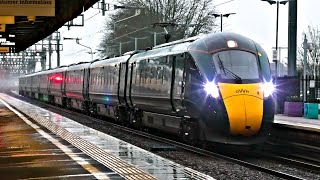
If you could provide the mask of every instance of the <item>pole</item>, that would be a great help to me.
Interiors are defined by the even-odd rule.
[[[278,49],[278,35],[279,19],[279,1],[277,1],[277,10],[276,25],[276,48],[277,54],[279,54]],[[276,77],[278,77],[278,59],[276,59],[275,64]],[[278,57],[279,59],[279,56]]]
[[[307,94],[306,81],[307,61],[307,54],[308,46],[306,34],[304,35],[303,50],[304,48],[303,62],[303,87],[304,85],[303,92],[303,98],[304,102],[306,102]]]
[[[93,60],[93,53],[92,48],[90,48],[91,60],[92,62]]]
[[[137,45],[138,38],[135,38],[135,50],[137,50],[137,47],[138,43]]]
[[[221,22],[221,26],[220,28],[222,33],[223,29],[223,14],[220,14]]]
[[[119,54],[121,57],[122,53],[122,42],[120,42],[119,47]]]
[[[42,55],[41,59],[42,59],[41,63],[42,71],[46,70],[46,52],[47,52],[45,47],[44,49],[44,44],[42,39],[42,49],[41,47],[42,51]]]
[[[277,1],[277,17],[276,24],[277,22],[276,27],[276,48],[278,54],[278,34],[279,20],[279,1]]]
[[[288,29],[288,75],[291,76],[295,76],[297,75],[296,70],[296,65],[297,55],[296,57],[297,51],[297,0],[290,0],[289,2]]]
[[[48,48],[49,54],[49,68],[50,70],[52,66],[51,61],[52,49],[51,44],[52,46],[51,41],[52,37],[50,34],[48,41],[49,39],[49,50]]]
[[[279,57],[278,68],[278,75],[280,78],[282,73],[284,73],[280,70],[282,70],[281,55],[281,47],[279,48],[279,52],[278,59]]]
[[[157,44],[157,38],[156,40],[157,36],[157,32],[154,32],[154,48]]]
[[[57,47],[56,51],[57,55],[57,67],[60,67],[60,38],[57,38]]]

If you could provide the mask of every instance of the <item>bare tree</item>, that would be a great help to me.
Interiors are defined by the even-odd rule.
[[[307,64],[307,74],[312,75],[319,75],[319,68],[320,48],[320,32],[318,27],[308,26],[308,30],[306,33],[302,33],[304,38],[304,34],[306,34],[308,43]],[[298,65],[298,70],[302,71],[304,65],[303,63],[303,59],[304,51],[302,46],[301,45],[298,49],[298,56],[297,58],[298,62],[297,67]]]
[[[136,48],[141,49],[153,46],[155,44],[160,44],[165,42],[165,37],[164,39],[165,32],[162,25],[162,27],[155,25],[155,23],[167,22],[166,30],[168,30],[171,36],[170,41],[193,36],[204,33],[212,32],[214,28],[214,17],[209,15],[215,12],[212,0],[183,0],[185,1],[177,0],[120,0],[120,3],[127,7],[132,7],[127,9],[118,10],[107,19],[105,27],[104,38],[99,46],[103,51],[101,52],[103,56],[109,56],[133,50]],[[138,7],[141,8],[141,14],[127,19],[135,14]]]

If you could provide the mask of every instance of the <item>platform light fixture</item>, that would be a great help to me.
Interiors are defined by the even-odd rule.
[[[221,23],[220,29],[222,33],[223,30],[223,17],[226,17],[227,18],[231,15],[237,14],[235,13],[230,13],[222,14],[221,14],[214,13],[209,15],[212,15],[216,18],[220,17]]]
[[[266,2],[267,2],[271,5],[276,4],[277,6],[277,11],[276,26],[276,46],[275,48],[278,55],[278,36],[279,20],[279,5],[282,4],[282,5],[286,5],[287,2],[288,4],[288,0],[260,0]],[[276,72],[277,72],[277,68],[278,64],[277,61],[279,60],[276,60],[275,63],[276,68]],[[277,77],[277,74],[276,75]]]

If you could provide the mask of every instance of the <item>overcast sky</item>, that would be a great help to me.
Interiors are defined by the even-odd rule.
[[[224,23],[223,24],[224,31],[235,32],[246,36],[258,42],[264,47],[268,54],[270,59],[272,58],[272,49],[275,45],[275,39],[276,35],[275,31],[276,27],[276,5],[269,5],[269,3],[258,0],[235,0],[222,5],[218,5],[230,0],[213,0],[218,13],[236,13],[236,14],[223,19]],[[105,20],[108,16],[108,11],[104,17],[103,17],[97,9],[92,8],[83,13],[85,21],[84,27],[73,27],[69,30],[65,27],[63,27],[59,30],[62,37],[77,37],[81,38],[80,43],[90,47],[91,47],[95,53],[103,34],[100,32],[103,28]],[[320,0],[298,0],[298,46],[301,46],[302,33],[307,29],[308,25],[319,26],[320,22],[319,14]],[[62,40],[63,46],[63,50],[61,53],[61,65],[66,65],[83,61],[90,61],[92,57],[88,53],[90,50],[77,44],[73,41]],[[287,47],[288,33],[288,4],[280,6],[279,21],[279,47]],[[52,57],[53,61],[53,67],[56,67],[56,54],[54,53]],[[283,59],[287,57],[287,52],[283,51],[280,58]],[[217,23],[219,23],[221,19],[217,19]],[[94,58],[98,57],[96,52]]]

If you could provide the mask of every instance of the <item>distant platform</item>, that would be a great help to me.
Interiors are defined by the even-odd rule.
[[[320,119],[319,121],[320,116],[319,115],[318,119],[308,119],[301,117],[290,117],[282,115],[275,115],[274,122],[275,124],[279,124],[279,125],[288,127],[296,129],[308,130],[309,131],[320,132]]]

